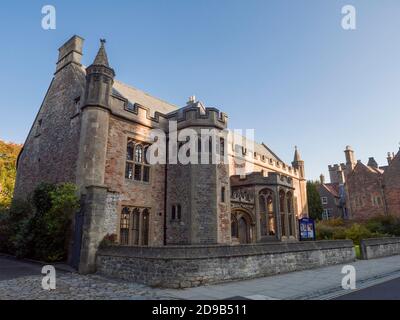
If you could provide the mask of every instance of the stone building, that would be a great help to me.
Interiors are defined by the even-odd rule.
[[[321,203],[323,208],[322,219],[327,220],[334,218],[347,218],[346,197],[344,184],[334,183],[325,183],[325,177],[321,174],[320,178],[320,182],[317,186],[318,192],[321,198]]]
[[[83,38],[74,36],[59,49],[59,57],[55,74],[19,157],[15,193],[15,198],[25,197],[41,182],[55,183],[72,182],[78,186],[82,201],[81,210],[75,217],[70,257],[72,265],[79,266],[81,273],[94,271],[96,251],[101,240],[108,234],[115,234],[119,244],[127,246],[144,246],[234,244],[274,241],[294,241],[298,238],[297,219],[308,214],[304,164],[297,149],[291,165],[286,164],[264,144],[250,143],[244,137],[238,145],[227,130],[228,116],[215,108],[207,108],[193,97],[181,108],[154,97],[115,79],[115,73],[109,63],[103,40],[93,63],[88,68],[81,65]],[[227,160],[208,164],[158,163],[150,164],[146,155],[156,141],[152,135],[155,129],[166,133],[166,139],[172,142],[185,128],[198,132],[202,129],[213,129],[219,139],[210,141],[211,150]],[[170,122],[178,123],[175,132],[170,129]],[[180,150],[186,146],[180,142],[176,147]]]
[[[345,186],[346,194],[346,206],[352,219],[366,219],[380,215],[393,215],[400,216],[400,152],[396,155],[393,153],[389,153],[387,158],[388,164],[380,167],[374,158],[370,157],[368,163],[364,164],[361,160],[355,160],[354,151],[347,145],[345,152],[346,160],[346,164],[337,164],[329,167],[331,183],[342,184]]]

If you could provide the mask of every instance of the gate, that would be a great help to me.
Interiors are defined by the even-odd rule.
[[[73,240],[72,254],[71,261],[71,266],[74,268],[78,270],[79,266],[81,249],[82,241],[82,233],[84,216],[82,208],[81,209],[81,210],[75,214],[75,224]]]

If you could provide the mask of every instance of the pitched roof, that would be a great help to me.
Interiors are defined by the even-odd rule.
[[[331,183],[327,184],[322,184],[323,188],[324,186],[326,190],[327,189],[330,193],[336,197],[340,197],[339,194],[339,184],[337,183]]]
[[[153,116],[155,112],[159,112],[165,114],[175,111],[179,108],[174,105],[152,96],[140,90],[126,84],[118,80],[114,80],[113,91],[114,94],[118,94],[126,99],[133,105],[137,103],[141,105],[150,109],[150,115]]]

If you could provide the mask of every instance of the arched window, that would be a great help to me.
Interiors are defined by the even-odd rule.
[[[268,224],[268,233],[270,236],[274,236],[276,233],[276,224],[274,208],[273,202],[273,198],[270,194],[267,199],[267,206]]]
[[[281,235],[283,236],[287,236],[287,215],[285,209],[285,193],[282,189],[279,193],[280,214],[281,220]]]
[[[224,203],[225,203],[225,195],[226,191],[225,187],[221,187],[221,202]]]
[[[139,245],[139,233],[140,223],[139,225],[140,217],[140,210],[137,208],[135,208],[132,212],[132,245]]]
[[[142,215],[142,245],[147,246],[149,242],[149,213],[148,209],[144,209]]]
[[[130,216],[130,212],[129,208],[124,207],[121,213],[120,228],[120,241],[121,245],[129,245],[129,234]]]
[[[287,200],[287,205],[288,219],[288,223],[289,235],[291,236],[295,236],[295,223],[293,207],[293,198],[292,193],[288,192],[286,196]]]
[[[120,244],[123,245],[137,246],[140,245],[148,245],[149,241],[149,225],[150,213],[149,209],[145,208],[146,209],[124,207],[121,212],[120,231]]]
[[[261,231],[261,235],[266,236],[264,235],[268,235],[268,227],[267,214],[266,201],[264,196],[260,194],[259,199],[260,217]]]

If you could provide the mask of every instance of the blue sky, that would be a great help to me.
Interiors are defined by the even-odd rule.
[[[18,142],[24,141],[54,73],[58,47],[73,34],[81,35],[85,40],[83,64],[89,65],[96,54],[100,38],[106,38],[108,55],[118,79],[182,107],[190,95],[195,95],[208,106],[215,106],[228,113],[230,128],[255,128],[256,140],[265,142],[286,162],[292,162],[294,146],[298,146],[305,161],[307,177],[314,180],[322,172],[327,175],[327,164],[345,161],[343,151],[347,144],[355,149],[357,159],[367,162],[369,156],[374,156],[381,166],[386,164],[386,152],[398,150],[400,139],[398,127],[400,112],[400,2],[396,0],[325,0],[222,0],[62,1],[31,1],[3,2],[0,14],[0,39],[2,43],[0,53],[0,84],[2,95],[0,106],[0,139]],[[346,31],[341,28],[341,7],[347,4],[353,4],[357,10],[357,31]],[[57,13],[57,29],[46,31],[41,28],[41,7],[47,4],[54,5]]]

